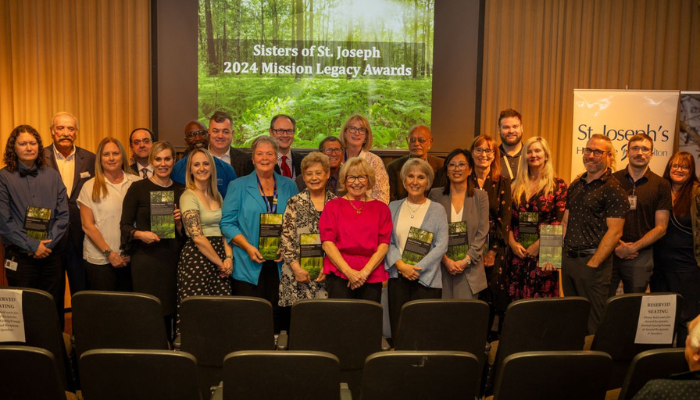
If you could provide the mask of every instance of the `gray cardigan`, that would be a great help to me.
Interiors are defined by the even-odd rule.
[[[447,252],[449,237],[449,231],[445,209],[439,204],[432,200],[420,228],[421,229],[434,233],[433,241],[429,252],[416,266],[422,268],[418,280],[422,285],[432,288],[442,288],[442,278],[440,265],[442,257]],[[388,251],[385,260],[385,269],[388,271],[390,278],[398,278],[398,272],[394,264],[403,257],[399,250],[395,228],[397,224],[401,207],[406,199],[394,201],[389,204],[394,229],[392,233]]]

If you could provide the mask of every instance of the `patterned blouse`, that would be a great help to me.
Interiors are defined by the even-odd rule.
[[[281,240],[281,248],[283,259],[282,275],[280,281],[279,306],[290,306],[300,300],[318,297],[328,297],[325,293],[325,283],[298,283],[295,278],[290,264],[295,261],[299,261],[300,255],[300,235],[311,233],[320,234],[318,225],[320,216],[320,212],[316,210],[310,197],[309,189],[305,189],[289,199],[283,219],[283,226]],[[332,192],[326,191],[325,203],[336,197]]]

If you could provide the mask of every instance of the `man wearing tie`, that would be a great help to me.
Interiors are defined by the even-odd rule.
[[[294,180],[298,174],[301,174],[301,165],[302,155],[291,150],[291,146],[294,140],[296,122],[292,117],[282,114],[278,114],[273,117],[270,125],[269,134],[276,139],[279,145],[278,161],[275,167],[275,172],[289,178]]]
[[[86,289],[86,279],[82,256],[83,256],[83,243],[84,237],[77,200],[83,184],[94,176],[95,160],[95,154],[74,145],[79,129],[79,125],[75,116],[66,112],[59,112],[53,117],[50,127],[53,143],[43,150],[45,165],[58,171],[65,186],[68,200],[69,214],[70,221],[67,235],[63,239],[66,243],[61,259],[68,276],[71,294]]]
[[[155,140],[155,136],[152,131],[146,128],[135,128],[130,134],[129,141],[133,156],[134,163],[129,166],[133,172],[144,179],[150,178],[153,174],[153,167],[149,164],[148,159],[151,147]]]

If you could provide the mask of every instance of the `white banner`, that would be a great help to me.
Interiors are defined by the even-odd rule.
[[[680,91],[599,90],[574,89],[573,135],[571,174],[571,181],[584,172],[583,150],[591,135],[598,133],[608,136],[611,140],[616,151],[616,170],[624,169],[628,165],[626,150],[629,138],[638,133],[647,133],[654,141],[654,154],[650,163],[651,170],[661,176],[673,152]]]
[[[25,342],[25,335],[22,302],[22,291],[14,289],[0,289],[0,342]]]
[[[700,92],[681,92],[680,99],[680,117],[679,151],[685,151],[690,153],[695,157],[696,169],[696,175],[700,170]]]

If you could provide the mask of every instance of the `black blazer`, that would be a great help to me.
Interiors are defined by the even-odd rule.
[[[296,152],[290,149],[290,153],[292,158],[292,169],[293,167],[292,175],[295,177],[301,175],[301,162],[304,157],[301,153]],[[282,175],[281,168],[280,170],[279,164],[275,164],[275,170],[278,174]]]
[[[77,248],[82,248],[84,235],[81,222],[79,209],[77,205],[77,200],[84,183],[88,180],[94,177],[96,156],[91,152],[76,146],[75,155],[75,170],[71,195],[68,200],[69,206],[69,215],[70,223],[68,233],[70,239]],[[54,152],[54,144],[44,148],[44,155],[45,164],[53,169],[58,170]]]
[[[230,163],[233,168],[235,172],[237,177],[245,176],[249,174],[254,171],[254,167],[252,163],[252,157],[250,154],[243,151],[235,148],[230,148]]]

